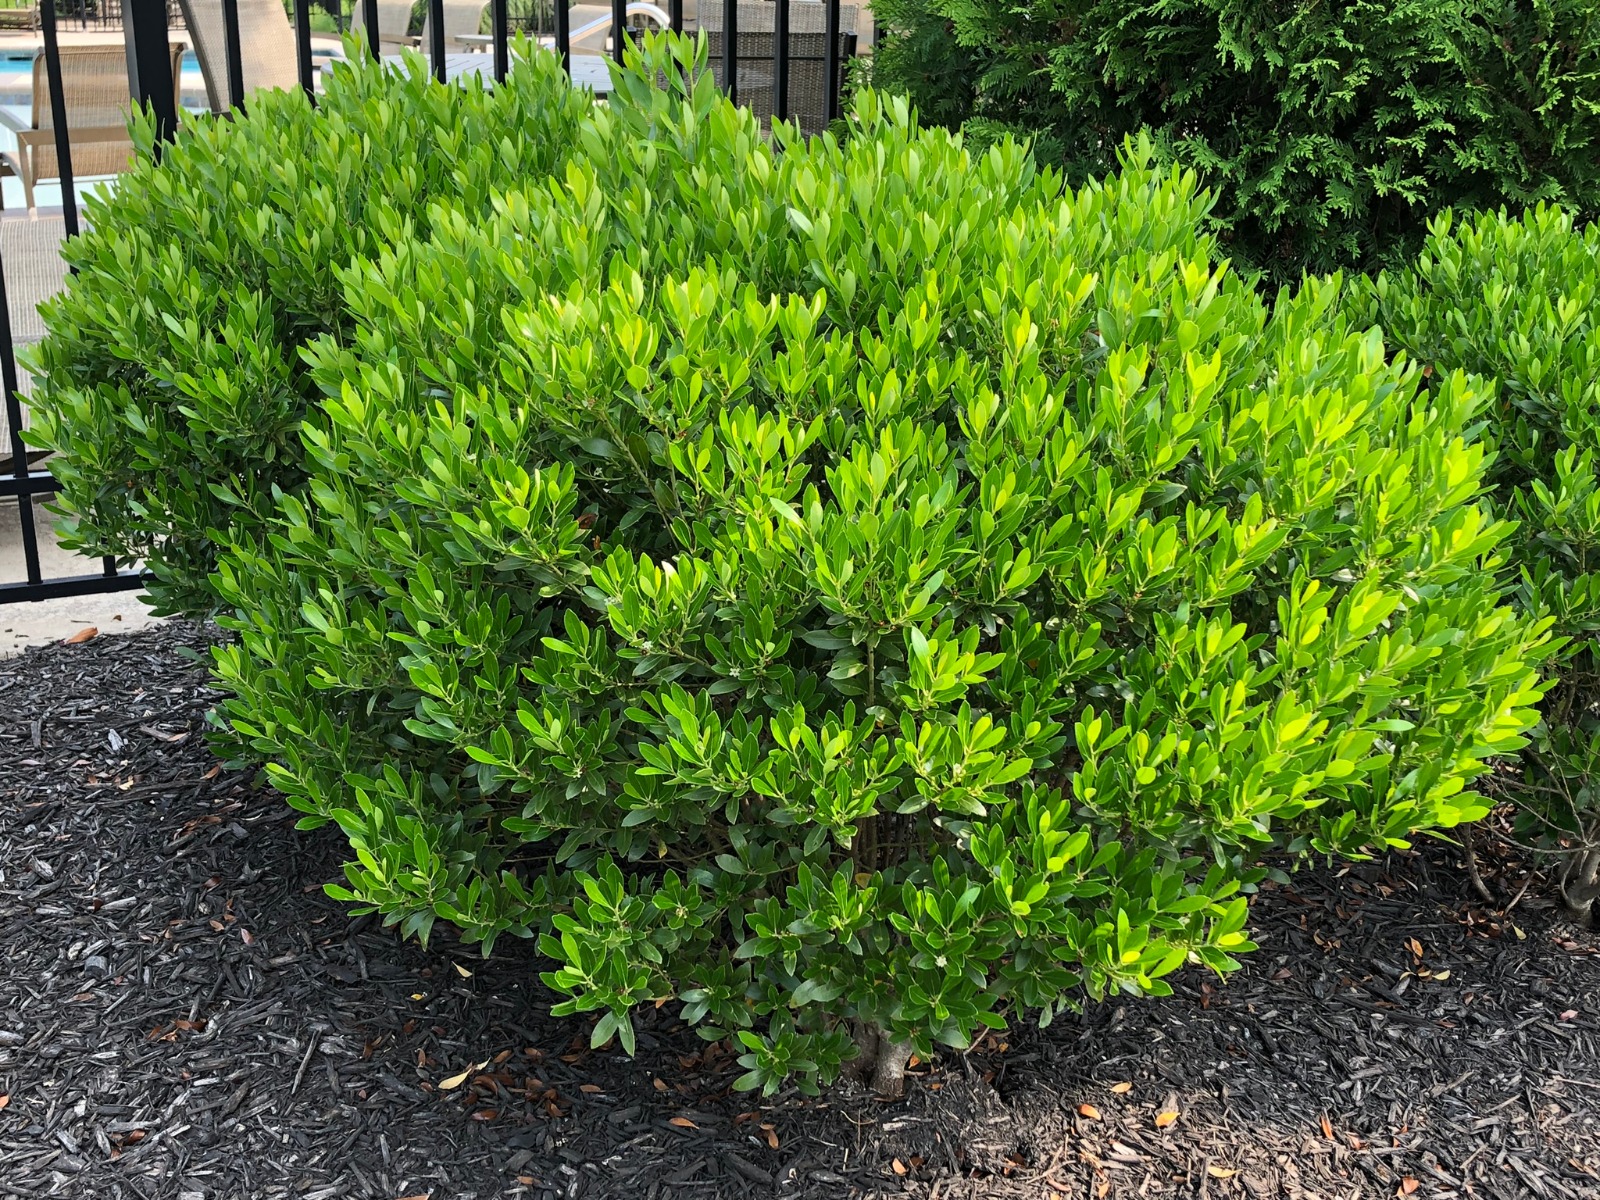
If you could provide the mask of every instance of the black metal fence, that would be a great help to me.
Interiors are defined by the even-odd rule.
[[[580,11],[590,19],[575,29],[566,0],[533,0],[546,8],[554,31],[544,40],[578,81],[603,90],[606,78],[598,55],[607,52],[619,59],[641,21],[681,31],[696,25],[707,33],[716,81],[738,101],[763,105],[762,115],[800,121],[803,128],[818,128],[837,117],[844,63],[855,51],[854,33],[841,18],[858,11],[835,0],[704,0],[693,24],[685,20],[685,0],[665,0],[665,9],[637,0],[611,0],[609,20]],[[79,235],[71,127],[59,32],[73,27],[90,5],[114,6],[123,29],[130,98],[149,105],[168,137],[176,126],[178,101],[171,41],[175,10],[182,5],[198,62],[216,107],[242,110],[268,40],[253,32],[249,46],[241,44],[241,5],[273,5],[247,12],[255,31],[263,18],[291,22],[277,0],[39,0],[38,13],[47,96],[33,97],[33,108],[49,107],[61,194],[61,221],[66,239]],[[0,471],[0,502],[16,502],[23,580],[0,579],[0,604],[138,588],[140,573],[107,557],[96,571],[46,578],[40,544],[51,535],[35,517],[35,504],[58,490],[47,460],[36,461],[23,439],[25,398],[19,386],[5,252],[0,249],[0,374],[11,453],[9,470]],[[447,30],[445,0],[428,0],[424,52],[440,82],[471,71],[505,79],[514,27],[507,0],[488,0],[471,32]],[[293,73],[280,63],[277,78],[295,78],[315,101],[320,67],[312,56],[311,0],[292,0],[292,31],[280,24],[277,53],[293,56]],[[407,31],[382,29],[378,0],[358,0],[371,55],[404,40]],[[449,38],[477,53],[451,52]],[[66,56],[69,66],[84,50],[73,46]],[[40,128],[34,138],[49,141],[50,133]]]
[[[122,0],[60,0],[55,9],[58,30],[121,30],[123,26]],[[41,26],[40,6],[33,3],[14,3],[0,8],[0,27],[12,29],[35,30]],[[182,24],[182,13],[177,0],[168,0],[169,22],[176,27]]]

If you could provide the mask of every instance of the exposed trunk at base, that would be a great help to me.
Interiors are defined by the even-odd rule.
[[[1592,848],[1574,857],[1560,878],[1560,892],[1569,914],[1573,920],[1588,926],[1600,926],[1600,848]]]
[[[851,1035],[858,1052],[856,1057],[846,1062],[842,1070],[843,1076],[865,1084],[871,1079],[876,1066],[880,1039],[876,1028],[864,1022],[852,1021]]]
[[[897,1043],[880,1040],[877,1058],[873,1076],[873,1087],[880,1095],[898,1099],[905,1094],[905,1071],[912,1053],[912,1047],[910,1041]]]

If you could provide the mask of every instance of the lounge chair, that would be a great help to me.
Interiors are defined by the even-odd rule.
[[[574,4],[568,8],[568,26],[571,48],[575,54],[602,55],[609,53],[614,11],[610,4]],[[665,8],[645,0],[629,0],[626,6],[629,27],[633,29],[657,28],[663,30],[669,28],[670,16]],[[450,23],[451,2],[446,0],[446,38],[473,50],[492,49],[492,35],[464,31]],[[685,29],[693,30],[694,0],[685,0]],[[554,48],[553,32],[546,29],[538,31],[538,43],[548,48]],[[458,5],[463,10],[476,6],[479,14],[475,20],[481,24],[481,14],[485,5],[469,0]],[[429,46],[428,32],[425,26],[422,44],[424,49]]]
[[[610,5],[576,4],[569,9],[569,24],[572,46],[591,53],[609,53],[614,11]],[[657,4],[641,2],[631,2],[626,5],[629,28],[642,29],[651,26],[664,30],[670,27],[670,16],[665,8]],[[692,29],[692,21],[686,13],[685,28]]]
[[[245,95],[262,88],[293,89],[300,86],[294,33],[282,0],[238,0],[238,17]],[[226,46],[221,0],[178,0],[204,77],[208,101],[213,112],[226,112],[230,107]]]
[[[21,30],[30,32],[39,30],[39,11],[36,4],[23,7],[0,9],[0,30],[11,31]]]
[[[787,117],[808,134],[821,132],[827,126],[826,6],[818,0],[790,0]],[[737,4],[737,68],[735,98],[740,105],[748,107],[765,120],[776,114],[775,4],[767,0]],[[725,89],[723,45],[724,7],[718,0],[706,0],[698,14],[698,28],[707,34],[708,64],[719,88]],[[848,62],[856,55],[857,6],[840,5],[837,85],[842,89],[848,74]]]
[[[464,47],[482,49],[479,36],[487,3],[483,0],[443,0],[443,23],[447,53],[457,51]],[[432,5],[426,11],[420,43],[421,48],[426,52],[431,46]]]
[[[104,46],[62,46],[59,51],[62,90],[64,95],[72,171],[75,179],[111,175],[127,169],[134,149],[126,127],[131,107],[126,49],[120,45]],[[21,179],[27,208],[34,209],[34,187],[40,180],[61,178],[46,59],[42,53],[35,58],[33,70],[31,123],[25,124],[5,109],[0,109],[0,121],[15,132],[17,147],[1,156],[8,171]],[[178,94],[183,44],[171,44],[175,102]]]
[[[417,38],[408,32],[414,6],[407,0],[378,0],[377,11],[380,52],[417,45]],[[359,35],[365,45],[365,0],[354,0],[353,16],[350,28],[352,33]]]

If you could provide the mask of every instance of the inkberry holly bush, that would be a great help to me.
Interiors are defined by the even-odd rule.
[[[1524,779],[1515,791],[1515,836],[1554,861],[1553,878],[1569,912],[1576,920],[1600,924],[1600,669],[1595,639],[1600,629],[1600,328],[1593,313],[1600,294],[1600,226],[1579,227],[1570,212],[1543,206],[1518,215],[1483,213],[1460,219],[1447,212],[1434,223],[1424,249],[1410,268],[1364,282],[1351,297],[1363,319],[1380,322],[1396,345],[1440,375],[1463,368],[1494,379],[1498,385],[1488,436],[1498,450],[1493,478],[1497,501],[1519,525],[1509,548],[1519,602],[1528,611],[1549,613],[1566,644],[1548,664],[1559,681],[1544,702],[1544,719],[1523,755]]]
[[[1379,336],[1345,327],[1338,284],[1316,282],[1267,304],[1216,261],[1192,175],[1153,168],[1149,146],[1132,146],[1122,173],[1072,192],[1008,141],[975,156],[956,135],[917,128],[904,102],[859,95],[845,137],[764,139],[754,119],[714,94],[692,42],[648,41],[575,134],[573,155],[554,178],[492,177],[489,218],[441,198],[427,232],[362,261],[342,277],[352,334],[318,338],[305,353],[321,402],[304,426],[309,482],[264,541],[236,540],[218,572],[241,640],[217,654],[232,730],[310,825],[336,821],[354,849],[338,894],[422,937],[441,919],[488,947],[507,934],[537,935],[562,1012],[595,1014],[594,1041],[634,1046],[633,1010],[674,997],[707,1037],[738,1040],[748,1088],[830,1080],[850,1061],[893,1091],[909,1055],[1110,993],[1161,994],[1186,962],[1228,972],[1248,948],[1246,895],[1269,856],[1366,855],[1486,811],[1471,786],[1490,756],[1518,750],[1534,720],[1544,628],[1502,606],[1494,568],[1508,529],[1477,504],[1490,459],[1469,440],[1489,393],[1464,375],[1422,394],[1417,370],[1388,362]]]

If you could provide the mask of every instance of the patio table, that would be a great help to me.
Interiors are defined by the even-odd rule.
[[[570,59],[572,81],[577,86],[589,88],[598,96],[608,95],[610,88],[610,78],[606,59],[598,55],[588,54],[573,54]],[[492,79],[493,56],[489,54],[465,52],[445,54],[445,76],[448,81],[459,80],[475,74],[482,74]],[[405,60],[405,55],[383,55],[383,61],[387,64],[401,65]]]

